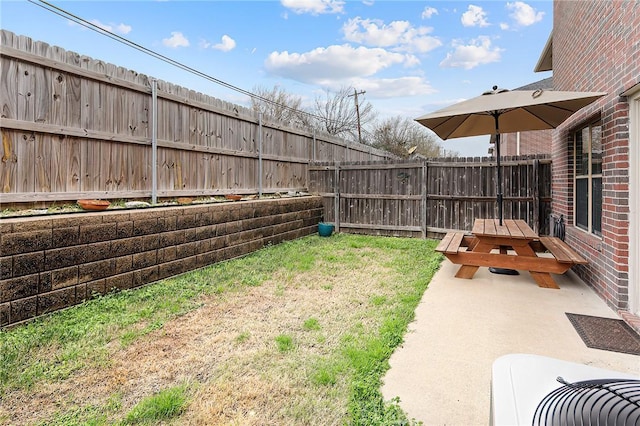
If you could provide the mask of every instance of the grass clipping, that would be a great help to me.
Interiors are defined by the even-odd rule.
[[[412,314],[440,261],[433,241],[341,235],[328,238],[310,237],[270,247],[240,259],[224,262],[140,289],[106,296],[14,329],[0,332],[2,367],[0,422],[11,424],[134,424],[141,405],[172,389],[181,389],[179,405],[156,410],[171,413],[164,419],[154,418],[154,422],[213,425],[316,424],[399,424],[408,422],[395,402],[383,402],[379,389],[391,353],[401,342]]]

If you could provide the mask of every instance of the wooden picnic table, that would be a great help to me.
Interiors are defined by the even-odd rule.
[[[563,274],[575,264],[584,264],[588,262],[574,251],[563,241],[558,238],[539,236],[522,220],[505,219],[501,226],[497,219],[476,219],[471,234],[467,235],[463,232],[448,232],[436,249],[444,254],[451,262],[461,265],[455,276],[459,278],[472,279],[479,267],[489,267],[528,271],[540,287],[559,289],[550,273]],[[539,255],[546,252],[551,255]]]

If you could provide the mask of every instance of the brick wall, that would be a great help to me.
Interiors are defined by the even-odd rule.
[[[518,143],[517,138],[517,133],[501,134],[501,155],[504,156],[530,155],[545,154],[550,154],[551,148],[552,134],[552,130],[540,130],[538,131],[534,131],[520,132],[520,147],[519,154],[517,147]]]
[[[294,198],[133,210],[118,210],[95,213],[80,213],[31,218],[4,219],[0,221],[0,326],[17,323],[53,311],[80,303],[96,293],[103,294],[113,289],[129,289],[255,251],[269,244],[297,238],[316,232],[322,213],[321,197]]]
[[[554,1],[553,54],[554,90],[597,91],[607,92],[608,95],[574,115],[553,133],[553,211],[557,214],[564,214],[567,219],[567,242],[583,254],[589,260],[589,264],[575,268],[583,280],[589,284],[614,308],[628,309],[628,203],[629,165],[628,102],[620,94],[640,81],[640,2],[615,0],[617,1]],[[573,226],[573,151],[571,133],[591,120],[598,117],[602,119],[603,131],[603,207],[602,238],[588,234]]]

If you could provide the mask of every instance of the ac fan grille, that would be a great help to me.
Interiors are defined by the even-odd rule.
[[[539,404],[534,415],[533,425],[558,426],[588,425],[617,426],[640,426],[640,380],[627,380],[613,379],[591,380],[572,383],[566,382],[559,376],[557,380],[565,385],[548,394]]]

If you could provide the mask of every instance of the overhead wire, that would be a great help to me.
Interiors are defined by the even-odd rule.
[[[282,108],[288,110],[303,114],[317,119],[333,121],[325,117],[323,117],[279,103],[236,86],[219,79],[150,49],[88,21],[70,12],[43,0],[26,0],[29,2],[62,17],[110,38],[169,64],[222,86],[250,97]]]

